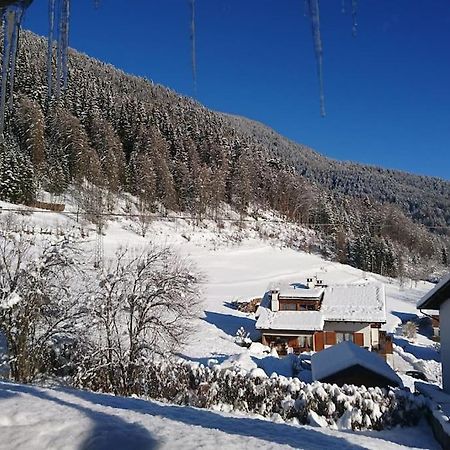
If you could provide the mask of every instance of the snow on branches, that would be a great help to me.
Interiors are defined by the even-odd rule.
[[[194,319],[198,314],[199,292],[198,285],[199,277],[191,269],[187,263],[182,260],[169,248],[152,247],[137,256],[131,255],[129,250],[119,250],[110,266],[99,275],[98,285],[93,292],[90,302],[92,317],[91,332],[94,337],[86,342],[85,353],[80,363],[77,377],[101,388],[125,395],[133,393],[148,360],[155,354],[166,354],[179,349],[191,332]]]
[[[73,242],[65,237],[52,239],[37,243],[35,239],[23,234],[1,232],[0,237],[0,331],[6,338],[11,376],[16,381],[30,382],[39,372],[46,371],[54,357],[57,345],[61,345],[75,333],[76,318],[82,314],[80,298],[82,294],[76,285],[72,286],[67,282],[80,270],[76,262],[77,250]]]
[[[199,276],[170,249],[153,247],[136,256],[126,249],[120,250],[105,270],[93,267],[89,252],[78,242],[65,236],[46,240],[18,233],[0,232],[0,334],[6,339],[7,359],[11,379],[22,382],[29,382],[39,375],[77,376],[91,380],[95,378],[98,389],[128,394],[139,380],[141,369],[151,354],[167,354],[178,349],[188,336],[198,311],[199,293]]]
[[[350,385],[339,386],[317,382],[311,384],[305,383],[296,378],[288,378],[281,376],[258,376],[238,368],[224,369],[217,365],[206,366],[182,360],[177,361],[171,360],[151,359],[141,370],[139,380],[134,387],[134,394],[181,405],[212,409],[227,412],[239,412],[255,414],[277,421],[325,426],[335,429],[349,429],[358,430],[371,429],[378,430],[399,425],[406,426],[415,424],[419,421],[427,406],[425,398],[411,393],[406,390],[357,387]],[[92,383],[82,384],[78,387],[93,388]]]

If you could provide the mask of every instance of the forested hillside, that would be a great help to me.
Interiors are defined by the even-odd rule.
[[[356,197],[370,197],[380,202],[395,204],[416,221],[435,228],[438,232],[450,225],[450,181],[432,177],[421,176],[394,170],[348,162],[343,162],[330,159],[305,146],[291,141],[275,132],[269,128],[257,122],[241,117],[227,116],[246,136],[251,135],[260,143],[270,150],[272,154],[292,166],[303,176],[321,185],[338,192]]]
[[[449,241],[447,228],[427,228],[421,224],[439,227],[450,224],[450,183],[439,179],[420,177],[394,171],[332,161],[305,147],[291,142],[265,127],[249,120],[210,111],[195,101],[141,78],[130,76],[110,66],[75,52],[70,53],[68,91],[59,102],[47,98],[46,61],[46,41],[29,33],[23,33],[16,73],[16,90],[7,115],[6,135],[0,151],[0,199],[32,204],[39,189],[61,194],[71,185],[80,186],[88,182],[116,193],[128,191],[140,198],[140,208],[145,212],[167,210],[189,212],[199,220],[210,216],[220,221],[223,204],[228,204],[243,217],[259,210],[276,210],[288,220],[304,223],[317,229],[324,242],[323,249],[332,257],[360,268],[395,276],[408,273],[419,277],[448,264]]]

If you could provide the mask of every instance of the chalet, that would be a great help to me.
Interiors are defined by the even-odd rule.
[[[419,310],[432,310],[439,311],[439,316],[441,351],[443,382],[443,390],[450,394],[450,272],[430,291],[419,301],[417,306]]]
[[[312,355],[311,360],[312,375],[313,380],[340,385],[346,384],[363,385],[367,387],[373,387],[402,386],[402,381],[390,366],[377,355],[349,341],[346,341]]]
[[[378,284],[325,286],[322,282],[312,284],[308,278],[307,285],[296,284],[275,288],[265,294],[258,310],[256,328],[260,330],[263,344],[276,348],[279,354],[292,353],[299,353],[307,351],[319,351],[344,341],[350,341],[371,351],[382,353],[389,361],[392,357],[392,341],[380,327],[386,322],[385,298],[384,285]]]

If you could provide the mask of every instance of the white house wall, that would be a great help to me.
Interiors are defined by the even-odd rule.
[[[441,326],[440,332],[441,352],[442,367],[443,377],[443,390],[450,394],[450,325],[450,299],[446,299],[442,304],[440,308],[440,323],[445,326]]]
[[[378,347],[379,343],[379,328],[370,328],[371,332],[372,347],[373,346]]]

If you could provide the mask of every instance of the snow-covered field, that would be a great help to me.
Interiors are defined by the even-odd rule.
[[[164,448],[306,448],[310,449],[343,448],[438,448],[427,425],[409,429],[356,433],[274,423],[247,416],[233,416],[205,410],[167,405],[135,399],[126,399],[71,390],[51,389],[0,383],[0,448],[52,448],[117,449]],[[254,315],[238,312],[230,302],[260,297],[274,283],[304,281],[306,277],[318,274],[327,284],[356,283],[373,280],[382,281],[386,286],[388,318],[386,329],[394,332],[403,319],[417,318],[416,301],[433,285],[423,282],[414,285],[409,282],[402,286],[396,281],[340,264],[327,261],[317,255],[288,249],[275,237],[263,241],[251,223],[243,233],[230,226],[220,229],[214,226],[196,227],[184,220],[160,221],[151,225],[146,238],[138,236],[130,220],[121,219],[109,223],[103,240],[106,260],[121,246],[142,248],[151,243],[167,244],[192,261],[203,276],[204,313],[196,325],[196,332],[179,354],[188,359],[206,364],[210,358],[230,365],[235,361],[261,367],[270,375],[272,371],[289,376],[293,374],[289,361],[253,353],[235,343],[235,332],[241,327],[256,337]],[[406,385],[413,387],[414,379],[405,375],[405,371],[415,369],[424,372],[431,381],[441,382],[439,355],[428,336],[430,330],[421,329],[414,343],[399,335],[395,336],[394,366]],[[74,216],[44,213],[20,217],[28,225],[53,229],[90,228],[87,246],[95,247],[95,234],[93,225],[76,223]],[[294,232],[283,228],[278,234],[286,234]],[[243,240],[237,239],[238,233],[245,236]],[[2,207],[12,206],[1,202]]]

